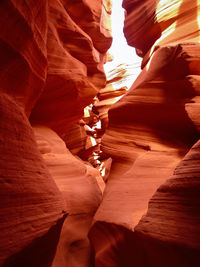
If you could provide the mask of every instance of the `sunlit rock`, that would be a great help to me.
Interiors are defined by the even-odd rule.
[[[95,48],[99,51],[103,53],[107,51],[110,46],[112,41],[111,32],[110,18],[111,10],[111,1],[109,0],[98,1],[86,0],[79,0],[75,3],[72,1],[64,1],[63,2],[66,9],[69,14],[76,23],[92,38]]]
[[[123,0],[123,6],[126,10],[127,14],[125,22],[124,32],[129,44],[135,47],[139,55],[144,56],[150,48],[151,50],[153,45],[163,45],[193,42],[199,42],[199,1],[181,0],[172,0],[168,1],[164,0],[146,0],[142,1],[130,0]]]
[[[79,24],[75,24],[74,18],[69,11],[68,4],[64,1],[62,2],[50,0],[49,3],[49,13],[47,43],[47,48],[48,70],[46,84],[44,89],[31,114],[31,121],[34,123],[44,124],[53,128],[60,134],[64,134],[69,129],[69,125],[79,120],[82,116],[83,108],[90,103],[101,87],[104,87],[105,81],[105,76],[102,65],[103,63],[103,56],[95,49],[92,41],[89,35],[81,29],[79,25],[81,21],[79,19]],[[72,8],[76,6],[72,2],[70,5]],[[100,15],[99,12],[98,8],[95,12]],[[101,40],[106,43],[106,39]],[[97,26],[100,27],[98,23]]]
[[[68,136],[74,125],[79,125],[85,134],[85,127],[78,124],[83,115],[85,106],[90,104],[101,88],[105,87],[106,79],[103,67],[106,52],[112,41],[110,23],[111,1],[80,1],[81,10],[77,5],[78,1],[25,1],[8,0],[0,2],[0,53],[1,57],[0,78],[0,89],[1,113],[0,117],[1,139],[0,145],[1,155],[1,189],[0,248],[0,265],[9,267],[14,266],[54,266],[58,267],[65,266],[90,266],[91,260],[90,245],[87,236],[93,216],[101,200],[105,185],[99,171],[93,168],[90,163],[85,164],[80,160],[73,157],[57,134],[44,126],[52,128],[61,136]],[[37,147],[28,118],[34,125],[42,124],[41,137]],[[86,144],[82,141],[74,148],[79,151]],[[64,223],[69,212],[68,221]],[[83,12],[79,18],[79,10]],[[43,157],[39,154],[38,147]]]
[[[94,169],[76,158],[67,150],[64,142],[50,129],[38,126],[33,128],[34,129],[38,147],[42,154],[45,163],[49,171],[63,196],[67,207],[68,217],[62,228],[54,260],[52,266],[89,266],[91,257],[89,240],[87,236],[95,212],[101,202],[104,183],[97,170]]]
[[[136,48],[136,52],[142,59],[142,72],[129,90],[130,85],[135,78],[140,62],[126,45],[126,41],[120,38],[107,54],[112,41],[111,30],[111,11],[115,9],[117,1],[103,0],[70,0],[26,1],[7,0],[0,3],[0,53],[1,57],[0,70],[0,142],[1,158],[0,162],[1,184],[0,237],[0,265],[7,267],[21,266],[36,267],[90,267],[200,267],[199,208],[199,184],[200,88],[199,1],[179,0],[123,0],[126,15],[124,32],[129,44]],[[123,30],[118,16],[113,25],[113,32]],[[104,71],[111,70],[106,79]],[[123,54],[128,61],[123,61]]]
[[[148,212],[141,220],[135,230],[137,236],[141,241],[143,250],[146,255],[145,261],[150,265],[158,266],[161,265],[166,266],[170,266],[172,262],[176,266],[181,266],[185,267],[192,266],[196,267],[196,266],[200,265],[200,236],[199,223],[200,219],[199,200],[200,182],[199,178],[200,172],[200,142],[198,141],[175,169],[173,176],[160,186],[149,202]],[[165,263],[163,263],[163,258],[166,258]]]
[[[198,99],[199,99],[198,80],[195,76],[190,76],[195,72],[192,67],[199,57],[199,44],[193,44],[161,47],[153,54],[150,60],[126,95],[109,109],[109,124],[102,141],[103,152],[109,155],[113,160],[111,169],[105,189],[103,200],[95,216],[93,226],[90,232],[91,241],[94,247],[96,266],[123,266],[124,260],[127,266],[144,266],[142,258],[143,249],[140,247],[143,239],[136,238],[134,230],[147,210],[150,199],[159,186],[172,176],[176,166],[190,148],[199,138]],[[134,254],[127,247],[131,242],[138,253]],[[194,252],[189,249],[184,257],[189,259]],[[174,212],[171,223],[176,225],[176,212]],[[177,264],[184,262],[179,254],[176,260]],[[168,257],[168,252],[162,251],[162,256],[157,257]],[[171,260],[163,266],[170,266],[170,262],[174,262],[171,255]],[[146,249],[150,254],[151,247],[147,245]],[[160,262],[155,260],[155,266],[160,266]],[[160,206],[160,217],[164,211]],[[198,229],[194,227],[193,234]],[[153,263],[154,255],[151,255]],[[191,266],[187,264],[182,266]]]

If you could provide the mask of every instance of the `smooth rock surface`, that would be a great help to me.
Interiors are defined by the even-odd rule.
[[[44,162],[37,148],[32,129],[23,111],[8,95],[1,93],[0,98],[0,148],[1,152],[0,169],[1,184],[0,189],[1,200],[0,207],[0,266],[50,266],[55,252],[62,225],[66,216],[66,205],[53,179],[48,171]]]
[[[58,135],[50,129],[39,126],[34,126],[34,130],[38,146],[48,169],[62,194],[66,202],[68,217],[63,225],[55,257],[52,266],[57,267],[74,266],[89,266],[91,258],[90,245],[87,235],[95,212],[101,201],[102,197],[103,183],[102,178],[98,175],[98,171],[91,167],[84,164],[81,160],[74,157],[67,149],[64,142],[60,139]]]
[[[7,1],[1,1],[0,6],[0,55],[1,59],[0,70],[0,90],[8,94],[13,96],[20,105],[25,108],[26,115],[29,115],[33,107],[40,95],[43,89],[45,83],[47,70],[47,60],[46,56],[47,52],[46,46],[47,32],[47,1],[43,0],[35,2],[25,0],[23,4],[17,0],[9,0]]]
[[[147,212],[149,200],[160,185],[166,181],[173,173],[176,166],[190,148],[200,138],[198,112],[198,82],[196,77],[191,76],[194,72],[193,65],[200,50],[198,44],[161,47],[153,54],[150,60],[126,95],[109,109],[109,126],[102,140],[102,151],[112,157],[113,161],[104,194],[103,200],[95,216],[93,226],[90,232],[90,237],[95,253],[95,260],[96,266],[123,266],[123,259],[129,259],[126,266],[154,266],[145,259],[137,261],[127,248],[128,244],[133,243],[139,254],[143,253],[141,246],[142,240],[136,236],[134,231],[143,215]],[[173,262],[172,258],[166,265],[167,267]],[[155,267],[162,264],[156,262]],[[151,249],[149,244],[147,251]]]
[[[24,1],[8,0],[0,2],[0,54],[1,58],[0,69],[0,146],[1,153],[0,168],[1,184],[0,239],[0,266],[4,260],[7,267],[32,266],[44,267],[79,266],[89,267],[91,261],[90,246],[87,236],[92,218],[101,200],[104,187],[104,183],[97,170],[77,159],[72,156],[61,139],[51,130],[44,132],[37,148],[32,129],[27,118],[34,124],[41,124],[52,128],[61,135],[68,134],[68,130],[82,118],[84,107],[91,103],[99,90],[105,86],[106,80],[103,68],[105,54],[112,41],[110,24],[111,4],[109,0],[101,1],[95,0],[79,1],[85,8],[81,19],[76,12],[76,22],[70,10],[80,11],[76,4],[78,1],[59,0]],[[69,213],[68,220],[64,223],[67,213]],[[38,151],[39,146],[43,159]]]
[[[101,42],[98,41],[99,47],[95,48],[95,44],[93,39],[97,40],[99,32],[102,27],[100,20],[103,8],[101,1],[80,1],[76,3],[72,1],[57,1],[49,0],[48,19],[47,50],[48,67],[47,78],[44,90],[32,112],[31,117],[32,123],[41,124],[51,127],[60,135],[65,134],[73,123],[76,123],[83,115],[83,111],[84,107],[91,103],[93,98],[98,93],[99,89],[104,87],[106,80],[103,68],[103,62],[104,54],[111,44],[112,39],[110,35],[108,39],[105,35],[100,36]],[[88,23],[90,17],[95,21]],[[87,13],[91,16],[85,17]],[[107,13],[108,18],[111,15]],[[106,47],[102,48],[105,43]],[[77,12],[84,12],[80,14]],[[84,19],[79,19],[81,17]]]
[[[110,19],[111,9],[111,5],[110,1],[80,1],[81,8],[86,7],[89,17],[84,16],[80,20],[78,14],[80,10],[73,1],[52,1],[54,0],[36,2],[30,1],[21,2],[8,0],[0,2],[0,12],[1,16],[0,25],[1,29],[0,38],[0,53],[1,57],[0,78],[0,90],[9,94],[24,108],[27,115],[31,115],[31,121],[34,123],[44,124],[52,127],[60,134],[64,133],[69,129],[69,125],[77,122],[82,116],[83,112],[83,108],[89,104],[100,89],[104,87],[106,80],[103,68],[104,56],[112,41]]]
[[[127,10],[127,15],[125,20],[124,33],[129,45],[135,47],[139,55],[144,56],[153,45],[164,45],[194,42],[199,42],[199,24],[198,20],[199,12],[199,2],[187,0],[180,1],[174,0],[165,1],[161,0],[160,1],[154,0],[123,0],[123,7]]]
[[[75,22],[92,38],[95,48],[102,53],[104,53],[108,50],[111,45],[112,40],[111,31],[111,17],[110,19],[111,9],[112,5],[110,0],[95,1],[87,0],[79,0],[75,3],[72,1],[63,1],[67,11]]]
[[[200,173],[200,141],[198,141],[175,169],[173,176],[160,186],[150,201],[147,213],[140,221],[135,230],[137,237],[142,240],[144,252],[146,256],[145,262],[148,262],[148,266],[170,266],[172,262],[176,266],[192,266],[196,267],[200,265],[200,229],[199,231],[200,213],[199,207],[200,199],[200,181],[199,177]],[[163,262],[163,257],[166,260]]]

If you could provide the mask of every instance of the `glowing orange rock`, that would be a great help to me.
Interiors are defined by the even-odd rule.
[[[128,43],[136,48],[138,53],[143,56],[147,53],[148,50],[152,48],[152,45],[163,45],[193,42],[198,42],[199,40],[199,1],[182,0],[178,1],[174,0],[167,1],[163,0],[155,1],[157,0],[146,0],[142,1],[130,0],[123,0],[123,6],[127,12],[124,30]]]
[[[151,229],[156,232],[159,224],[153,225],[156,220],[156,211],[149,220],[148,230],[145,226],[145,216],[140,225],[141,219],[147,211],[150,199],[159,186],[172,176],[176,166],[188,150],[200,138],[199,125],[199,99],[198,80],[195,76],[191,76],[193,69],[189,67],[191,62],[200,58],[199,50],[199,44],[187,44],[183,45],[162,47],[154,52],[149,62],[143,70],[127,94],[109,109],[109,126],[102,140],[102,150],[114,159],[104,193],[103,200],[95,216],[93,226],[90,232],[90,237],[96,255],[95,260],[97,266],[115,266],[116,261],[119,266],[130,266],[144,266],[143,259],[144,248],[152,261],[148,261],[148,256],[144,261],[155,263],[155,267],[160,265],[161,258],[168,258],[168,248],[172,250],[175,242],[183,242],[176,240],[176,235],[171,225],[175,225],[179,207],[174,204],[174,212],[169,223],[166,217],[165,225],[166,229],[158,230],[159,235],[168,228],[172,240],[162,238],[163,249],[158,254],[156,262],[156,252],[151,253],[151,234]],[[196,259],[198,259],[196,251],[199,247],[198,238],[198,228],[195,224],[200,212],[194,211],[194,226],[191,230],[191,235],[197,235],[195,243],[197,247],[190,253],[192,246],[189,239],[185,240],[183,251],[187,251],[184,257],[180,251],[175,257],[176,266],[182,266],[185,257],[186,262],[184,266],[188,266],[188,261],[194,253]],[[165,218],[165,211],[158,199],[157,203],[152,201],[150,210],[154,213],[154,207],[159,213],[158,219],[162,226],[162,211]],[[144,227],[144,233],[148,231],[148,245],[142,245],[147,240],[142,238],[140,229],[136,234],[135,229],[139,229]],[[166,196],[162,203],[166,208],[169,200]],[[165,266],[170,266],[174,260],[172,255],[170,259]],[[130,243],[134,247],[135,254],[128,249]],[[156,242],[160,243],[160,237],[156,236]],[[183,208],[183,215],[186,211],[187,207]],[[186,223],[182,233],[187,229]],[[196,211],[196,205],[194,200],[194,208]],[[199,201],[195,192],[196,201]],[[187,245],[191,248],[186,250]],[[181,179],[180,181],[180,192],[181,190]],[[191,176],[193,172],[191,168]],[[188,180],[188,188],[190,187]]]
[[[68,217],[62,228],[55,257],[52,266],[63,266],[67,265],[72,266],[89,266],[91,257],[89,240],[87,236],[91,225],[94,214],[100,203],[102,198],[102,188],[103,182],[97,170],[91,167],[86,165],[80,160],[74,157],[66,148],[65,143],[61,140],[57,134],[50,129],[38,126],[33,128],[34,129],[39,150],[41,151],[44,160],[49,171],[61,192],[65,200],[68,214]]]
[[[83,1],[87,6],[89,17],[78,18],[77,24],[68,10],[68,4],[77,5],[72,1],[43,1],[25,1],[9,0],[0,2],[0,54],[1,58],[0,67],[0,123],[1,179],[0,244],[0,266],[6,259],[5,266],[50,266],[56,253],[53,266],[61,266],[60,262],[69,262],[69,257],[63,256],[64,247],[67,242],[72,264],[78,260],[77,266],[82,261],[83,265],[89,265],[90,257],[90,251],[87,236],[92,217],[101,199],[103,184],[97,172],[91,167],[87,167],[81,162],[73,158],[71,154],[63,156],[58,153],[53,154],[54,159],[43,160],[36,145],[30,124],[27,119],[28,116],[32,123],[43,124],[55,129],[60,134],[65,134],[72,124],[77,123],[82,116],[84,107],[90,103],[99,90],[105,86],[106,79],[103,69],[104,56],[112,41],[109,25],[110,15],[110,1]],[[66,215],[66,203],[71,202],[69,210],[70,214],[68,222],[64,227],[59,241],[59,237]],[[43,154],[49,154],[52,148],[46,147],[44,141],[40,147]],[[49,169],[58,179],[58,188],[46,167],[48,165]],[[83,247],[86,249],[82,258],[76,257]],[[66,149],[64,144],[54,132],[62,145],[62,149]],[[70,238],[65,240],[65,233],[69,234]],[[63,183],[62,177],[70,178]],[[66,202],[63,201],[61,190],[65,197]],[[75,184],[72,177],[77,179]],[[80,235],[76,231],[80,230]]]
[[[100,88],[104,87],[105,83],[105,75],[103,69],[103,53],[108,49],[111,44],[111,36],[107,40],[105,35],[101,36],[102,43],[107,46],[100,50],[101,43],[97,42],[99,46],[95,48],[94,37],[97,41],[100,26],[101,11],[101,3],[89,1],[85,4],[81,0],[79,4],[63,1],[51,1],[49,3],[49,19],[48,24],[47,47],[48,69],[46,84],[44,89],[31,115],[31,122],[49,126],[54,129],[60,134],[64,134],[72,123],[78,121],[82,116],[83,108],[90,103]],[[82,15],[83,19],[79,19],[77,12],[84,11],[83,5],[91,16],[98,19],[91,24],[88,24],[88,18]],[[85,30],[89,28],[92,32]]]

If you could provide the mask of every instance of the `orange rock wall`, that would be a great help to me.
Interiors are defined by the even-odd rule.
[[[31,122],[48,125],[54,128],[57,132],[62,133],[66,130],[67,126],[63,126],[76,121],[81,117],[83,111],[83,107],[90,103],[92,99],[98,92],[100,88],[104,87],[106,81],[103,66],[104,54],[110,46],[112,41],[110,26],[110,22],[111,6],[110,1],[76,1],[76,3],[68,1],[29,1],[21,2],[8,0],[10,1],[3,1],[0,6],[1,17],[0,50],[2,61],[0,75],[1,90],[13,96],[19,104],[23,106],[27,115],[31,115]]]
[[[102,199],[102,194],[101,187],[99,182],[102,178],[98,176],[98,171],[90,166],[84,164],[80,159],[76,159],[66,148],[65,143],[60,139],[58,135],[49,128],[39,126],[34,128],[34,131],[39,149],[46,165],[60,192],[61,192],[67,208],[68,216],[63,225],[60,236],[55,256],[52,265],[53,267],[62,266],[73,266],[82,267],[89,266],[91,258],[90,248],[90,244],[87,236],[90,228],[93,217]]]
[[[143,57],[143,70],[128,93],[109,110],[109,125],[102,142],[103,156],[112,157],[112,165],[104,193],[104,183],[96,169],[72,156],[59,136],[70,136],[67,130],[72,130],[83,114],[83,108],[90,103],[97,94],[106,100],[108,95],[104,89],[106,82],[103,70],[104,55],[111,44],[110,24],[111,2],[107,0],[85,0],[69,1],[65,0],[31,1],[6,0],[0,3],[0,145],[1,156],[0,165],[1,189],[0,230],[0,266],[20,266],[87,267],[92,264],[96,267],[172,267],[200,267],[199,210],[199,152],[200,122],[199,118],[200,104],[200,56],[198,15],[199,11],[199,1],[180,0],[176,1],[124,0],[123,5],[127,11],[124,30],[128,43],[135,47],[139,55]]]
[[[101,200],[103,182],[97,170],[72,156],[58,135],[66,134],[71,125],[78,122],[82,116],[84,107],[92,102],[93,98],[106,83],[103,67],[104,56],[112,41],[110,23],[111,1],[88,0],[72,1],[64,0],[58,1],[50,0],[32,1],[7,0],[0,3],[0,54],[1,58],[0,69],[0,149],[1,153],[0,170],[1,186],[0,190],[1,200],[0,223],[0,266],[52,266],[56,267],[65,266],[89,267],[91,259],[90,245],[87,236],[91,223],[92,218]],[[35,137],[31,125],[40,125],[35,128]],[[65,252],[66,244],[68,253]],[[38,141],[38,131],[40,136]]]
[[[1,200],[0,219],[0,266],[41,266],[51,262],[55,253],[58,240],[63,223],[67,214],[65,203],[60,191],[59,191],[42,158],[35,142],[33,131],[22,109],[8,95],[1,93],[0,98],[0,150],[1,154],[0,167],[1,184],[0,189]]]
[[[123,5],[126,10],[126,16],[124,30],[128,43],[136,48],[138,54],[143,57],[142,71],[128,92],[115,104],[111,107],[108,114],[109,124],[102,141],[102,151],[113,159],[112,165],[101,204],[94,217],[94,223],[89,234],[95,253],[95,266],[130,267],[134,266],[141,267],[161,266],[196,267],[200,265],[200,242],[198,226],[199,222],[199,181],[198,177],[199,167],[199,143],[200,133],[199,122],[200,100],[199,96],[200,56],[198,16],[199,1],[148,1],[124,0]]]
[[[199,14],[199,1],[181,0],[171,0],[167,1],[161,0],[146,0],[142,1],[132,0],[124,0],[123,5],[127,14],[124,27],[124,32],[127,40],[130,45],[136,48],[139,54],[144,56],[153,45],[161,45],[176,44],[184,42],[199,42],[199,22],[198,18]]]
[[[45,84],[47,69],[47,50],[46,46],[47,40],[47,17],[48,13],[47,6],[47,1],[25,1],[22,5],[22,1],[2,1],[0,5],[0,15],[1,19],[0,24],[0,48],[1,58],[0,81],[0,90],[14,97],[19,104],[24,107],[26,113],[29,115],[41,93]]]
[[[49,0],[47,42],[47,53],[48,67],[46,83],[43,91],[31,114],[31,123],[38,124],[48,125],[60,134],[64,134],[69,129],[69,125],[77,121],[83,114],[83,108],[89,104],[101,88],[104,87],[106,80],[103,67],[104,54],[110,46],[112,39],[110,33],[110,28],[106,30],[102,16],[106,15],[109,20],[110,11],[105,8],[101,1],[79,1],[75,3],[68,1],[57,1]]]

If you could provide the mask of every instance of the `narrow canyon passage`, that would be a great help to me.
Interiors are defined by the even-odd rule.
[[[200,1],[182,0],[52,0],[29,1],[7,0],[0,2],[0,152],[0,266],[7,267],[190,267],[200,267],[200,116],[200,48],[199,29]]]
[[[112,2],[111,24],[112,34],[112,44],[107,52],[106,57],[107,61],[104,65],[104,69],[106,76],[106,86],[99,90],[92,103],[84,109],[84,116],[79,122],[80,132],[83,136],[78,136],[77,127],[71,129],[67,136],[64,137],[65,142],[72,153],[79,156],[83,160],[87,161],[100,171],[102,177],[106,180],[111,166],[112,158],[101,150],[101,140],[108,126],[108,111],[112,105],[118,101],[129,89],[137,77],[141,70],[140,66],[141,62],[141,58],[137,56],[133,47],[128,46],[123,31],[124,19],[125,11],[122,7],[122,1],[123,0]],[[80,146],[82,140],[82,149]]]

